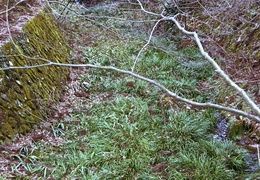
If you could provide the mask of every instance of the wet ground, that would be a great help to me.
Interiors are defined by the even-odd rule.
[[[257,173],[260,172],[260,167],[259,159],[258,155],[259,151],[257,151],[258,147],[257,148],[258,144],[253,144],[253,142],[250,138],[246,137],[247,138],[241,138],[241,139],[238,143],[237,141],[237,145],[242,147],[248,151],[249,153],[245,158],[245,162],[247,166],[247,167],[245,170],[245,172],[249,174],[253,173]],[[213,138],[218,139],[218,140],[223,142],[229,139],[228,135],[229,131],[229,127],[230,123],[222,116],[218,114],[217,115],[217,127],[215,130],[215,132]]]
[[[216,123],[217,123],[217,127],[215,131],[215,135],[212,137],[219,140],[220,141],[224,141],[228,139],[228,132],[229,124],[226,119],[225,119],[221,116],[219,114],[218,119]]]

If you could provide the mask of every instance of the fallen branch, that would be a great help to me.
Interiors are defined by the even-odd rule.
[[[46,66],[50,66],[54,65],[57,66],[76,67],[84,67],[100,69],[111,70],[116,71],[120,73],[126,74],[141,80],[145,81],[158,87],[170,96],[180,101],[184,102],[193,106],[205,108],[213,108],[226,111],[246,117],[258,123],[260,123],[260,117],[256,116],[240,110],[223,106],[217,104],[209,103],[201,103],[197,102],[181,97],[174,93],[158,82],[140,75],[133,72],[120,69],[110,66],[101,66],[90,64],[67,64],[57,63],[49,61],[49,63],[38,65],[33,66],[15,67],[11,67],[1,68],[0,70],[22,69],[26,69],[39,67]]]
[[[174,16],[166,16],[162,15],[164,14],[162,11],[161,16],[163,19],[160,20],[170,20],[174,22],[178,29],[182,31],[184,34],[191,35],[194,37],[197,44],[199,48],[201,54],[210,62],[217,73],[232,87],[241,95],[244,100],[259,117],[260,115],[260,109],[252,100],[246,93],[243,89],[238,86],[235,82],[231,80],[227,74],[223,71],[213,58],[209,56],[209,55],[204,49],[197,33],[195,32],[188,31],[183,27],[180,24],[176,19],[177,16],[181,14],[177,14]],[[139,0],[137,0],[140,6],[141,10],[145,12],[146,13],[154,15],[159,15],[152,12],[145,10],[142,4]],[[148,41],[148,43],[146,43],[144,47],[146,47],[149,43],[151,38],[151,34]],[[138,54],[139,56],[141,55],[139,54]]]
[[[243,89],[242,89],[230,79],[214,60],[206,53],[196,32],[191,32],[184,29],[176,19],[178,14],[172,17],[168,17],[161,14],[162,19],[158,20],[156,24],[154,25],[153,30],[151,34],[147,43],[143,47],[139,53],[137,57],[141,55],[143,49],[149,44],[154,30],[160,21],[165,20],[169,20],[173,21],[180,30],[184,33],[189,35],[193,35],[202,55],[212,64],[218,74],[219,73],[222,78],[239,93],[254,111],[256,112],[257,116],[248,113],[241,110],[220,105],[211,103],[201,103],[197,102],[181,97],[174,93],[158,82],[140,75],[135,73],[132,71],[127,71],[113,67],[109,66],[99,66],[91,64],[65,64],[52,62],[49,60],[41,58],[31,58],[26,56],[20,51],[21,55],[28,58],[33,59],[38,59],[46,63],[43,64],[30,66],[14,67],[8,67],[0,68],[0,70],[23,69],[36,68],[46,66],[55,66],[78,67],[84,67],[100,69],[111,70],[116,71],[120,73],[126,74],[141,80],[145,81],[158,87],[170,96],[180,101],[184,102],[193,106],[205,108],[213,108],[237,114],[243,116],[247,117],[252,120],[256,122],[260,123],[260,110],[257,106],[248,96]],[[159,15],[145,10],[142,5],[140,1],[138,1],[140,5],[142,10],[147,13],[153,15]],[[11,42],[17,48],[11,36],[10,28],[8,31],[10,36]],[[10,24],[7,19],[7,24]],[[8,20],[8,15],[7,10],[7,18]],[[8,3],[7,6],[8,9]]]
[[[220,67],[212,57],[211,58],[207,52],[206,53],[199,38],[197,33],[195,32],[188,31],[180,25],[180,24],[176,19],[176,18],[178,15],[178,14],[173,17],[165,17],[174,22],[178,28],[180,30],[184,33],[188,35],[192,35],[194,37],[197,44],[199,48],[200,52],[212,65],[214,67],[216,72],[232,87],[240,94],[245,101],[252,109],[259,117],[260,115],[260,109],[251,99],[242,88],[241,88],[235,83],[229,77]]]

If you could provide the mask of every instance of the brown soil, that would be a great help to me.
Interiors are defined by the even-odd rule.
[[[1,3],[0,10],[0,20],[1,18],[0,25],[0,47],[5,44],[5,43],[10,41],[10,37],[14,37],[20,33],[23,33],[22,28],[25,24],[27,22],[35,16],[40,11],[44,8],[43,3],[39,0],[30,0],[22,1],[21,3],[17,3],[13,0],[10,0],[8,5],[6,0],[0,0],[0,5]]]

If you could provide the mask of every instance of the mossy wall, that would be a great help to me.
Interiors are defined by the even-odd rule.
[[[46,120],[51,113],[50,105],[60,100],[59,94],[63,89],[68,72],[66,68],[54,66],[47,66],[43,67],[28,69],[16,69],[0,71],[0,144],[8,142],[19,134],[24,134],[28,132],[38,123],[42,120]],[[18,37],[14,37],[12,42],[6,43],[1,49],[2,58],[0,60],[0,67],[19,66],[27,66],[47,63],[40,59],[47,59],[54,62],[66,63],[69,56],[69,51],[64,37],[59,27],[56,22],[55,18],[51,15],[50,11],[45,9],[45,10],[39,13],[35,18],[28,22],[23,28],[24,33]]]

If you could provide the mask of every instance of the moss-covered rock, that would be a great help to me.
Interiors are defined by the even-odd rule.
[[[63,88],[68,72],[66,68],[54,66],[48,66],[30,69],[17,69],[0,71],[0,144],[10,141],[18,134],[24,134],[28,132],[42,119],[46,119],[50,113],[49,107],[51,103],[60,101],[60,96],[59,95]],[[47,63],[43,59],[55,62],[66,63],[69,56],[69,51],[66,40],[63,35],[55,19],[51,14],[50,9],[46,9],[39,13],[35,18],[28,22],[23,28],[24,33],[17,37],[13,37],[13,41],[7,43],[1,48],[1,52],[5,57],[0,60],[0,67],[17,66],[24,66],[37,65]]]

